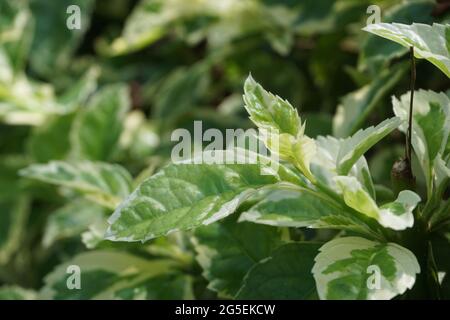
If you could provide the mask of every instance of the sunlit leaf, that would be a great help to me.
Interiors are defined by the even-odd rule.
[[[240,204],[262,187],[283,181],[298,181],[296,176],[280,164],[277,172],[270,168],[268,163],[264,164],[264,157],[258,156],[256,162],[250,163],[248,158],[241,164],[232,162],[221,164],[211,164],[199,163],[195,164],[196,160],[170,164],[153,176],[146,180],[120,205],[109,219],[110,227],[107,233],[107,238],[116,241],[145,241],[178,230],[185,230],[212,223],[231,214],[238,208]],[[239,153],[231,150],[226,152],[216,151],[215,156],[219,155],[224,159],[234,159]]]
[[[249,209],[242,213],[239,219],[241,221],[247,221],[274,226],[287,227],[303,227],[320,228],[343,229],[370,235],[375,232],[365,222],[354,215],[354,213],[346,212],[345,209],[332,202],[321,194],[314,191],[293,186],[284,186],[280,185],[270,190],[264,198]]]
[[[337,168],[339,173],[344,175],[348,173],[353,165],[358,161],[361,156],[382,139],[398,127],[402,122],[401,118],[396,117],[385,120],[375,127],[371,127],[360,130],[350,137],[346,139],[341,143],[337,159]]]
[[[378,23],[369,25],[363,29],[364,30],[398,43],[403,46],[408,48],[413,46],[415,57],[427,60],[432,63],[450,78],[450,54],[449,43],[450,25],[446,24],[445,25],[435,23],[431,25],[416,23],[409,25],[397,23]]]
[[[376,219],[379,223],[385,227],[397,230],[401,230],[412,227],[414,223],[414,218],[412,213],[416,206],[421,200],[417,194],[408,190],[401,191],[395,201],[379,207],[371,196],[366,192],[358,181],[353,177],[338,176],[334,178],[337,183],[338,187],[342,193],[345,203],[350,207],[372,218]]]

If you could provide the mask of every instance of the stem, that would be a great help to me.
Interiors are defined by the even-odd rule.
[[[411,170],[411,163],[412,135],[412,128],[413,108],[414,92],[415,88],[416,74],[416,69],[414,55],[414,47],[412,46],[411,45],[410,50],[411,67],[410,88],[410,100],[409,117],[408,130],[407,130],[405,154],[407,161],[408,159],[408,164]],[[412,170],[409,171],[412,172]]]

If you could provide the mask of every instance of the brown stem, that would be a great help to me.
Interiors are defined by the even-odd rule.
[[[406,149],[405,147],[406,158],[409,163],[410,166],[411,164],[411,160],[412,138],[412,129],[413,109],[414,91],[415,87],[416,75],[416,69],[414,55],[414,47],[412,46],[411,45],[410,50],[411,67],[410,90],[410,97],[409,120],[408,127],[406,139]]]

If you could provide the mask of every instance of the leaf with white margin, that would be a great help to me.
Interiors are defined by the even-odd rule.
[[[0,83],[0,100],[3,100],[0,104],[0,117],[1,121],[10,124],[17,124],[38,125],[42,123],[49,114],[64,114],[68,112],[66,106],[56,104],[56,97],[52,86],[45,83],[39,83],[34,81],[30,81],[24,74],[20,73],[14,79],[11,83]]]
[[[346,212],[345,209],[332,202],[321,194],[312,190],[287,184],[279,184],[270,189],[263,199],[241,214],[238,222],[245,221],[273,226],[286,227],[301,227],[318,228],[341,229],[348,230],[362,234],[377,237],[376,232],[362,219],[356,216],[354,212]]]
[[[267,146],[271,152],[277,154],[280,159],[293,163],[311,182],[317,181],[310,170],[310,164],[317,151],[315,140],[303,135],[300,135],[296,138],[289,134],[285,133],[281,134],[268,133],[265,139]]]
[[[44,247],[48,247],[58,241],[76,236],[87,230],[89,226],[103,220],[104,212],[102,207],[84,199],[76,199],[51,213],[47,220],[44,232],[42,243]]]
[[[239,205],[260,188],[283,181],[299,183],[299,177],[282,165],[277,163],[277,168],[271,168],[267,158],[255,154],[254,160],[237,150],[215,151],[214,157],[222,159],[236,159],[229,165],[226,160],[216,164],[198,163],[199,158],[170,164],[154,175],[143,182],[115,211],[108,221],[110,225],[105,238],[114,241],[144,241],[170,233],[177,230],[186,230],[215,222],[233,213]],[[214,153],[205,152],[201,155],[204,159],[210,157]]]
[[[388,203],[380,207],[379,220],[380,224],[386,227],[396,230],[402,230],[406,227],[412,227],[414,223],[413,211],[421,199],[417,194],[409,190],[402,190],[398,195],[397,199],[393,202]]]
[[[444,93],[438,93],[431,91],[419,90],[414,93],[414,105],[412,131],[412,145],[416,155],[420,163],[425,176],[429,195],[432,191],[433,171],[433,165],[434,161],[440,153],[442,154],[445,150],[450,131],[450,98]],[[408,93],[403,95],[398,99],[394,97],[392,101],[394,113],[403,120],[407,121],[409,114],[410,94]],[[408,127],[405,121],[400,127],[401,132],[406,132]]]
[[[316,152],[316,146],[314,140],[304,135],[305,127],[305,123],[302,124],[297,111],[289,102],[267,91],[249,75],[244,84],[244,97],[245,107],[250,116],[250,119],[261,129],[263,129],[264,141],[269,149],[280,156],[280,158],[293,163],[313,183],[315,179],[310,170],[310,163]]]
[[[336,190],[336,184],[333,178],[338,175],[337,172],[337,158],[341,145],[344,140],[329,136],[324,137],[322,136],[318,136],[315,141],[317,147],[315,156],[311,159],[311,169],[313,176],[333,190]],[[375,193],[373,183],[367,162],[364,156],[361,156],[353,166],[347,175],[356,177],[362,184],[366,190],[375,198]]]
[[[121,165],[96,162],[83,161],[81,162],[74,162],[52,161],[46,164],[33,164],[21,170],[20,175],[33,179],[48,183],[70,188],[80,192],[91,200],[109,208],[115,208],[116,205],[131,192],[131,186],[132,180],[130,175]]]
[[[98,48],[103,54],[112,56],[128,54],[151,45],[169,33],[174,32],[191,46],[206,38],[210,47],[224,46],[230,41],[245,32],[255,31],[255,24],[266,26],[268,21],[260,19],[261,15],[260,4],[252,1],[228,0],[224,2],[201,0],[192,1],[178,0],[141,0],[133,9],[125,22],[121,35],[110,44],[103,40],[99,43]],[[194,23],[199,19],[200,24]],[[286,14],[282,17],[286,20]],[[248,19],[249,14],[252,18]]]
[[[281,134],[286,133],[296,137],[299,133],[303,133],[304,129],[297,111],[289,102],[267,91],[250,76],[246,80],[244,86],[244,97],[245,107],[250,116],[250,118],[259,128],[271,131],[276,131]]]
[[[416,274],[420,273],[420,267],[414,254],[406,248],[394,243],[380,243],[357,237],[345,237],[329,241],[319,249],[320,253],[315,257],[315,264],[312,270],[320,299],[345,299],[387,300],[404,293],[407,289],[411,289],[415,282]]]
[[[401,118],[395,117],[394,118],[386,119],[375,127],[372,126],[365,129],[361,129],[353,135],[342,142],[340,147],[337,159],[337,166],[339,174],[343,175],[347,175],[348,173],[361,156],[382,139],[398,127],[402,122]]]
[[[81,234],[81,239],[86,248],[90,249],[94,249],[98,247],[105,239],[104,238],[105,232],[107,231],[108,225],[106,218],[102,219],[104,220],[100,220],[94,223],[89,226],[87,231],[86,231]]]
[[[316,144],[314,140],[306,136],[299,136],[293,146],[293,153],[295,161],[294,163],[299,169],[310,181],[314,182],[315,179],[310,170],[310,164],[317,151]]]
[[[450,159],[446,163],[441,157],[437,157],[434,162],[435,176],[436,186],[438,190],[439,190],[441,186],[446,185],[444,184],[450,180]]]
[[[0,113],[0,120],[6,123],[13,124],[40,125],[51,115],[58,116],[70,113],[83,104],[89,95],[95,90],[99,73],[98,69],[94,67],[86,72],[71,88],[67,90],[61,95],[56,97],[53,86],[46,83],[32,81],[23,74],[19,74],[8,82],[0,82]],[[2,63],[1,47],[0,47],[0,66]]]
[[[375,201],[365,190],[355,177],[338,176],[334,178],[346,204],[357,211],[377,220],[382,226],[396,230],[403,230],[412,227],[414,223],[413,211],[421,199],[416,193],[408,190],[401,191],[395,201],[384,205],[379,208]]]
[[[403,46],[408,48],[414,45],[414,54],[416,58],[422,58],[427,60],[433,64],[443,72],[450,78],[450,42],[449,38],[450,32],[450,25],[446,24],[445,25],[435,23],[431,25],[415,23],[409,25],[397,23],[379,23],[366,26],[363,30],[367,31],[390,40],[398,43]]]
[[[82,253],[63,263],[58,266],[49,274],[45,276],[44,280],[45,284],[38,297],[40,299],[53,299],[58,300],[75,299],[77,300],[96,299],[104,300],[116,298],[116,294],[120,293],[122,289],[140,285],[145,281],[164,275],[170,274],[174,269],[176,265],[173,261],[166,259],[157,259],[149,260],[124,252],[113,250],[98,250]],[[67,284],[71,277],[77,273],[67,271],[69,266],[79,266],[81,274],[81,290],[75,290],[68,288]]]
[[[387,41],[375,34],[367,34],[360,48],[360,55],[358,63],[358,69],[369,69],[374,75],[381,70],[389,69],[393,67],[391,63],[393,60],[401,57],[407,53],[409,48],[406,48],[392,41]],[[382,20],[386,23],[391,23],[393,22],[406,24],[419,23],[431,24],[435,18],[432,15],[435,5],[434,1],[422,0],[416,0],[412,1],[397,1],[397,3],[383,9]]]

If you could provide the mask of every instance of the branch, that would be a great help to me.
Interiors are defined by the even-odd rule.
[[[414,47],[412,46],[411,45],[410,50],[411,67],[410,88],[410,98],[409,119],[408,128],[406,137],[406,141],[405,154],[406,158],[409,163],[409,166],[411,166],[412,135],[412,131],[413,107],[414,95],[416,76],[416,68],[414,54]]]

